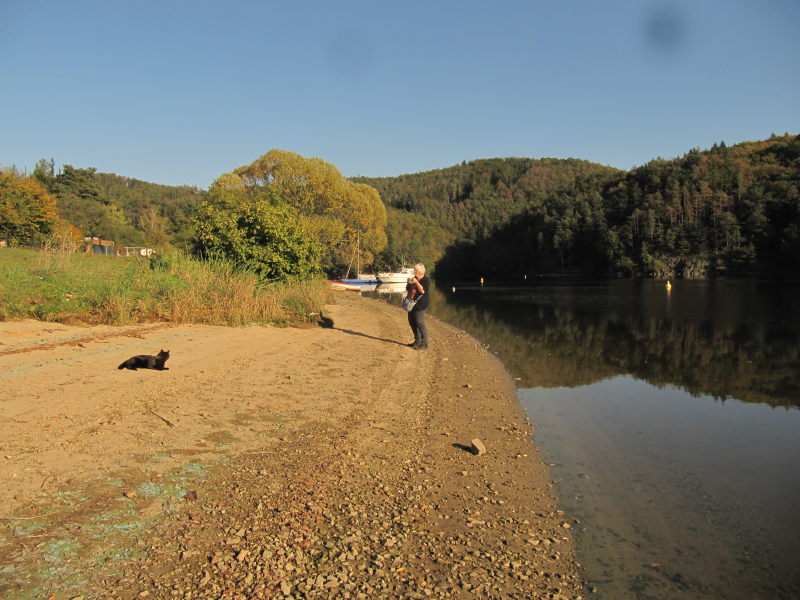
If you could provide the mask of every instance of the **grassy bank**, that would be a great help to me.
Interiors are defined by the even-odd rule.
[[[169,254],[152,261],[144,258],[77,254],[63,251],[41,251],[3,247],[0,251],[0,320],[30,318],[47,321],[99,323],[119,325],[140,322],[162,321],[236,326],[252,323],[288,323],[307,322],[311,313],[319,313],[322,306],[330,300],[329,289],[322,280],[262,285],[255,275],[237,270],[227,260],[198,261],[182,254]]]

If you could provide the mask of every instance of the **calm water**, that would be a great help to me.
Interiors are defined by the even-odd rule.
[[[535,439],[552,467],[564,510],[582,522],[575,528],[580,559],[597,598],[608,599],[800,599],[800,301],[800,285],[759,283],[753,281],[675,282],[669,294],[661,282],[613,282],[590,284],[543,282],[526,288],[458,288],[456,292],[436,292],[432,314],[468,331],[491,347],[519,383],[519,399],[536,423]]]

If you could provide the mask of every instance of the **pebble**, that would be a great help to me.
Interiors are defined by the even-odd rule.
[[[485,446],[482,441],[478,438],[471,439],[471,450],[473,454],[480,456],[485,454],[486,450]]]
[[[531,440],[520,435],[523,429],[503,408],[494,422],[479,413],[487,399],[455,401],[452,392],[483,388],[484,380],[470,366],[470,384],[454,376],[447,400],[462,413],[446,424],[430,418],[425,398],[395,399],[390,411],[381,413],[366,405],[363,413],[350,416],[346,428],[325,424],[287,432],[279,438],[292,444],[267,446],[267,457],[257,456],[226,468],[224,479],[210,477],[217,489],[201,489],[196,502],[177,520],[186,530],[147,542],[151,549],[134,579],[117,587],[138,589],[160,598],[336,598],[348,599],[492,597],[578,597],[583,590],[577,578],[562,579],[557,573],[572,573],[570,564],[553,551],[571,557],[567,537],[567,523],[543,490],[526,485],[512,458],[526,458]],[[476,431],[500,430],[493,452],[487,455],[486,444],[477,437],[471,440],[471,454],[487,458],[475,462],[464,452],[453,453],[449,437],[471,426]],[[151,578],[147,562],[165,575]],[[364,444],[354,435],[361,431],[372,437]],[[367,418],[385,428],[367,427]]]

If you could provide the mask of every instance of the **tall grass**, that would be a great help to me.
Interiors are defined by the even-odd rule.
[[[268,284],[260,283],[256,275],[236,269],[232,263],[223,259],[199,261],[178,252],[167,254],[155,259],[77,254],[52,248],[40,251],[0,248],[0,319],[29,318],[50,321],[77,321],[120,325],[141,322],[164,321],[176,323],[196,323],[236,326],[254,323],[305,323],[332,299],[328,286],[321,280]]]

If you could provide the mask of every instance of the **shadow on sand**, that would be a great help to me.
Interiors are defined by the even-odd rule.
[[[457,449],[467,452],[471,454],[475,454],[475,452],[474,448],[470,445],[466,445],[459,443],[453,443],[452,446]]]
[[[373,336],[360,332],[334,327],[331,328],[350,335],[368,338],[383,342],[406,346],[404,343],[393,340]]]

